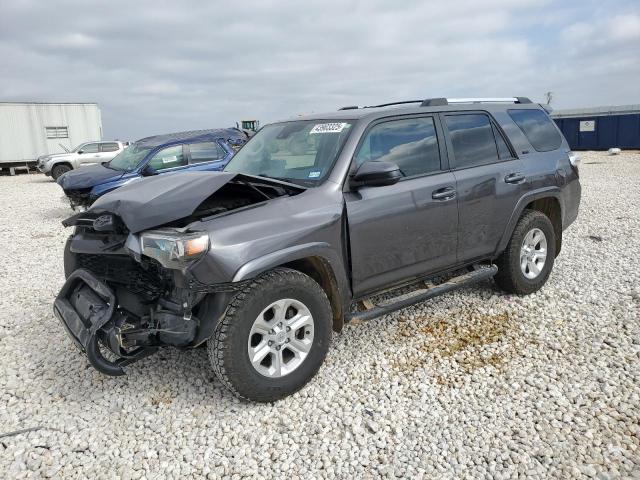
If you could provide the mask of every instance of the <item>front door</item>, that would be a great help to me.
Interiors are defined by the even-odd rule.
[[[464,113],[443,115],[443,125],[447,132],[447,143],[450,153],[450,165],[455,176],[459,217],[458,234],[458,262],[466,262],[486,258],[495,252],[509,220],[519,199],[526,191],[526,181],[522,161],[516,157],[512,149],[505,140],[500,130],[485,112]]]
[[[99,143],[88,143],[83,146],[78,152],[78,164],[81,166],[94,165],[92,164],[100,163]]]
[[[345,194],[348,220],[352,266],[352,287],[355,296],[360,296],[386,286],[442,269],[456,263],[457,227],[457,206],[455,196],[455,178],[447,169],[446,156],[437,132],[441,129],[432,115],[386,120],[373,124],[365,135],[354,157],[356,167],[367,161],[388,161],[398,165],[405,176],[395,185],[376,187],[366,187]]]

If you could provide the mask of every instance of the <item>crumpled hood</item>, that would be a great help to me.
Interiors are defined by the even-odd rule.
[[[67,172],[57,179],[57,183],[65,190],[73,190],[91,188],[97,185],[120,178],[126,172],[107,168],[101,165],[93,165],[91,166],[83,167]]]
[[[135,233],[190,216],[203,201],[233,179],[238,174],[225,172],[181,172],[183,173],[166,174],[149,177],[126,185],[99,198],[93,205],[89,211],[98,213],[107,212],[114,213],[120,217],[131,233]]]

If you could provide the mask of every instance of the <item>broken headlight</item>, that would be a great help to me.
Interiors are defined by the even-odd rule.
[[[210,243],[208,234],[202,232],[188,233],[184,233],[161,230],[148,231],[141,234],[140,239],[142,254],[155,259],[167,268],[176,269],[180,269],[184,268],[194,261],[202,257],[208,251]]]

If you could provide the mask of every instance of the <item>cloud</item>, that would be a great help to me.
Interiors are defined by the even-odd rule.
[[[638,102],[640,12],[636,2],[619,0],[551,1],[470,0],[445,2],[361,0],[205,2],[123,1],[97,2],[62,0],[54,3],[5,0],[0,25],[0,52],[4,72],[0,79],[0,100],[95,101],[101,105],[105,136],[132,139],[155,133],[232,125],[243,118],[257,118],[265,122],[302,113],[335,109],[343,105],[378,103],[391,100],[437,96],[490,96],[525,95],[542,101],[545,91],[555,91],[556,108]]]

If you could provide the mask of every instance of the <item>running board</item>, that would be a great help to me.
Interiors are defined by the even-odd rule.
[[[345,320],[348,322],[354,320],[365,321],[400,310],[407,307],[427,300],[459,288],[473,284],[492,277],[497,273],[498,267],[494,265],[486,267],[481,267],[466,274],[455,277],[446,282],[436,286],[425,289],[421,289],[384,301],[370,309],[358,312],[349,313]]]

